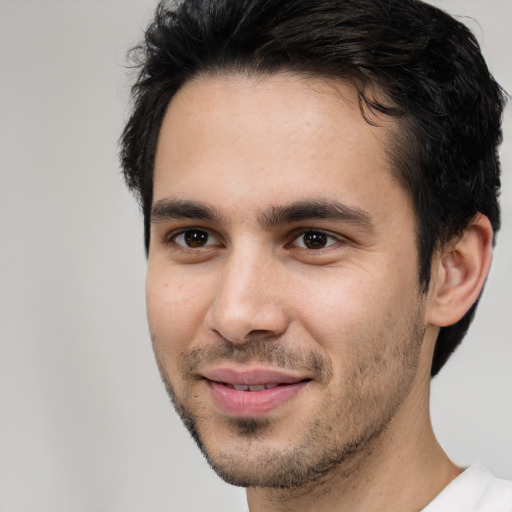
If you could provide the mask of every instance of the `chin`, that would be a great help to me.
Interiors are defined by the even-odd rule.
[[[292,443],[287,435],[285,440],[277,441],[269,418],[240,418],[227,420],[227,425],[217,426],[203,430],[195,417],[188,415],[183,418],[186,426],[213,470],[227,483],[245,488],[254,487],[280,489],[294,489],[317,483],[338,472],[351,472],[357,463],[358,457],[369,451],[371,443],[386,428],[386,424],[364,433],[359,439],[327,448],[326,437],[328,433],[317,425],[304,436]],[[205,422],[212,421],[207,418]],[[225,432],[219,436],[219,432]]]

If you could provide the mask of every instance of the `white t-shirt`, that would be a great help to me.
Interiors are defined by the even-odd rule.
[[[420,512],[512,512],[512,482],[496,478],[492,473],[482,466],[471,466],[455,479],[431,502]]]

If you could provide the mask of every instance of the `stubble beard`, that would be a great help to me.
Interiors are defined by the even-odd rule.
[[[404,349],[396,344],[402,360],[398,370],[402,373],[395,388],[404,390],[400,397],[392,395],[384,407],[379,401],[379,395],[368,397],[367,403],[361,400],[360,387],[368,362],[364,360],[344,384],[347,388],[343,398],[344,404],[337,403],[337,397],[331,392],[323,410],[338,409],[337,414],[328,421],[318,416],[293,445],[286,448],[264,443],[270,436],[273,425],[269,418],[225,418],[224,423],[236,442],[236,449],[212,453],[208,446],[208,437],[205,433],[208,417],[202,417],[187,405],[188,397],[179,399],[156,350],[157,361],[163,382],[175,409],[209,464],[220,477],[230,484],[245,487],[260,487],[278,489],[294,489],[305,486],[309,487],[320,481],[327,481],[334,472],[353,472],[356,461],[372,450],[372,443],[385,432],[407,395],[417,366],[424,329],[415,317],[409,326],[409,341]],[[264,362],[291,369],[306,368],[313,372],[326,390],[333,377],[332,366],[329,360],[319,353],[289,354],[272,340],[261,340],[248,345],[233,345],[228,342],[221,348],[208,352],[197,350],[183,357],[180,372],[185,381],[201,363],[223,358],[238,362]],[[349,426],[350,434],[341,436],[343,441],[336,440],[336,426]],[[254,456],[254,446],[259,444],[258,455]],[[380,354],[374,353],[374,361],[380,361]],[[380,408],[379,414],[375,415],[374,408]],[[157,340],[153,339],[154,348]]]

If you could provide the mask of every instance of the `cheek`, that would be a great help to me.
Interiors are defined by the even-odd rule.
[[[405,276],[393,270],[392,272],[383,271],[384,265],[375,273],[340,270],[334,269],[329,275],[303,284],[302,289],[309,290],[297,301],[300,309],[299,315],[303,320],[305,329],[309,331],[315,339],[329,354],[347,357],[351,354],[360,352],[366,342],[371,345],[372,350],[385,343],[386,334],[411,306],[416,297],[414,293],[417,276]]]
[[[201,294],[196,280],[188,279],[186,275],[175,271],[167,272],[159,271],[148,266],[148,270],[146,282],[146,301],[148,321],[153,342],[157,351],[168,356],[178,354],[186,349],[190,343],[194,340],[196,332],[203,323],[203,319],[208,307],[205,298],[204,287]]]

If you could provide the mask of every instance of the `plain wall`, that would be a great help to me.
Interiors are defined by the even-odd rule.
[[[244,492],[221,482],[208,467],[171,408],[154,364],[145,317],[144,294],[145,259],[142,242],[142,228],[137,206],[123,186],[117,159],[117,141],[127,114],[129,80],[124,53],[139,40],[156,4],[153,0],[0,0],[0,510],[8,512],[244,511]],[[505,143],[502,150],[503,174],[503,223],[492,269],[476,319],[464,343],[433,384],[432,411],[435,429],[445,449],[458,464],[483,463],[500,476],[512,479],[512,368],[512,118],[509,106],[505,122]],[[512,93],[512,0],[440,0],[433,3],[454,13],[474,17],[464,19],[476,32],[495,77]]]

